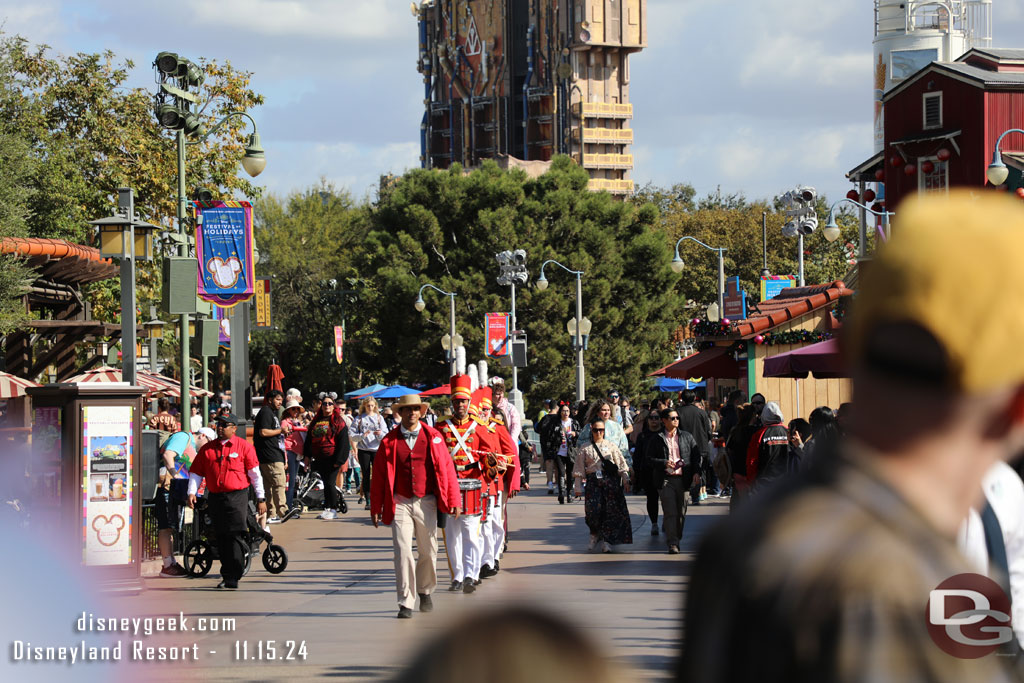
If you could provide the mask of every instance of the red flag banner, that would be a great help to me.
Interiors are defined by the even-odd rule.
[[[509,355],[509,335],[510,315],[506,313],[487,313],[485,325],[486,333],[485,354],[490,357],[503,357]]]
[[[344,331],[344,326],[334,326],[335,340],[335,355],[337,363],[341,364],[343,361]]]

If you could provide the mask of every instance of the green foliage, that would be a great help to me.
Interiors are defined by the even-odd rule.
[[[29,183],[36,165],[30,155],[29,141],[10,121],[0,120],[0,168],[4,169],[0,177],[0,238],[25,236],[27,232],[26,222],[33,193]],[[16,327],[25,317],[18,298],[31,277],[31,273],[19,258],[4,254],[0,259],[0,333],[5,333]],[[11,70],[9,61],[0,58],[0,99],[8,97],[11,89]]]

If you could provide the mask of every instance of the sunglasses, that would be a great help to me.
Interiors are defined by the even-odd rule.
[[[676,416],[669,416],[668,418],[664,418],[666,419],[674,421],[678,421],[680,417]]]
[[[322,405],[327,406],[331,406],[335,405],[335,403],[328,401],[326,401],[322,403]]]
[[[606,430],[602,428],[600,429],[592,429],[592,432],[595,433],[604,433]]]
[[[659,420],[661,419],[660,416],[656,415],[650,415],[649,414],[648,419],[655,420]]]

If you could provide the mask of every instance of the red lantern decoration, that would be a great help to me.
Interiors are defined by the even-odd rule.
[[[884,174],[884,169],[878,169],[875,173],[875,179],[880,182],[884,182],[885,172]]]
[[[870,189],[866,189],[863,195],[863,202],[868,203],[872,202],[876,197],[876,193]]]
[[[904,162],[902,157],[898,155],[894,155],[889,160],[891,165],[895,168],[902,166]]]
[[[871,207],[871,210],[877,212],[882,212],[884,208],[883,203],[879,202],[875,202]]]
[[[1016,193],[1019,198],[1024,199],[1024,187],[1019,187],[1021,188],[1017,188]]]
[[[914,164],[907,164],[904,168],[904,173],[908,176],[914,176],[917,172],[917,166]]]
[[[951,153],[949,149],[945,148],[941,148],[936,152],[936,156],[939,161],[948,161],[951,157]]]
[[[847,193],[846,198],[852,201],[859,201],[859,195],[856,190],[851,190]]]
[[[763,336],[762,335],[758,335],[753,338],[753,340],[757,345],[761,345],[763,344],[765,340]]]
[[[921,169],[923,173],[927,174],[931,174],[934,170],[934,166],[933,162],[929,161],[924,161],[921,165]]]

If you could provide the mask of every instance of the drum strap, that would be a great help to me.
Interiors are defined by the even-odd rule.
[[[475,430],[478,422],[472,422],[463,436],[449,419],[446,423],[458,444],[451,454],[453,459],[460,449],[464,452],[469,459],[471,463],[476,461],[467,445],[466,440]]]

